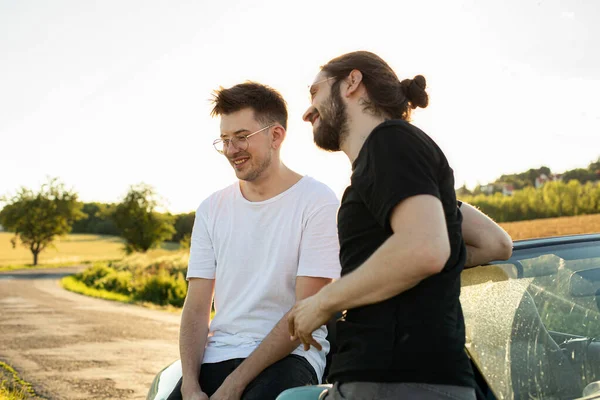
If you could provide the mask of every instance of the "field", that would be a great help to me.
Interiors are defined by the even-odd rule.
[[[123,249],[123,242],[119,237],[83,234],[72,234],[57,240],[52,247],[43,251],[40,255],[39,264],[43,265],[70,264],[89,261],[122,259],[125,255]],[[543,219],[505,223],[500,224],[511,236],[515,240],[541,237],[558,236],[586,233],[600,233],[600,214],[580,216]],[[32,256],[28,249],[20,245],[13,249],[10,240],[14,235],[7,232],[0,232],[0,266],[32,264]],[[174,243],[166,243],[162,246],[163,250],[174,250],[179,246]],[[151,251],[153,257],[161,254],[161,250]]]
[[[87,234],[71,234],[57,240],[52,247],[45,250],[40,253],[39,260],[39,265],[72,264],[86,261],[109,260],[113,260],[123,258],[125,254],[123,250],[123,242],[119,237]],[[10,241],[15,236],[11,233],[5,232],[0,232],[0,266],[15,265],[22,265],[31,264],[33,259],[31,252],[26,248],[19,244],[14,250]],[[165,243],[162,249],[169,250],[173,250],[179,246],[173,243]]]
[[[124,256],[122,240],[118,237],[97,235],[79,234],[73,234],[59,239],[55,242],[52,247],[41,252],[39,258],[39,265],[49,264],[70,263],[88,261],[114,259],[118,259]],[[19,243],[14,250],[10,241],[14,236],[12,233],[4,232],[0,232],[0,265],[14,265],[31,264],[33,260],[30,250]]]
[[[504,223],[500,224],[511,236],[513,240],[517,240],[533,238],[570,235],[586,233],[600,233],[600,213],[593,215],[589,215],[568,217],[543,219]]]

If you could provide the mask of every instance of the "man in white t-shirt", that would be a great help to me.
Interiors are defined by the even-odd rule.
[[[238,181],[204,200],[197,210],[192,237],[188,271],[189,289],[183,310],[180,334],[180,350],[183,374],[180,390],[176,390],[169,398],[198,399],[275,399],[281,391],[292,387],[321,383],[328,346],[325,326],[314,332],[315,346],[305,351],[298,341],[290,342],[286,315],[295,303],[314,294],[340,274],[339,251],[336,223],[336,215],[339,203],[334,193],[324,184],[290,170],[280,159],[280,149],[286,135],[287,113],[285,101],[277,91],[258,83],[248,82],[214,92],[212,116],[221,116],[221,135],[214,143],[216,150],[224,155],[235,170]],[[216,313],[212,322],[210,316],[213,293]]]

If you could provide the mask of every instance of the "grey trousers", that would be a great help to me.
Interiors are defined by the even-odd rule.
[[[364,382],[351,382],[349,383],[335,383],[333,387],[322,394],[319,399],[334,400],[377,400],[408,399],[431,400],[476,400],[475,389],[468,387],[418,383],[386,383]]]

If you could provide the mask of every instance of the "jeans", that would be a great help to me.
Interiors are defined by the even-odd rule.
[[[318,385],[318,379],[316,373],[310,363],[303,357],[292,354],[268,367],[257,376],[246,388],[242,396],[242,400],[274,400],[283,391],[290,388],[307,385]],[[231,374],[245,359],[233,359],[217,363],[210,363],[202,364],[199,382],[203,392],[210,396],[214,394],[229,374]],[[182,379],[180,379],[174,390],[169,396],[168,400],[182,399],[181,390]]]
[[[475,389],[468,387],[435,384],[415,383],[387,383],[365,382],[350,382],[348,383],[337,383],[330,389],[320,397],[320,399],[333,400],[343,400],[347,399],[358,400],[369,400],[374,399],[381,400],[404,399],[435,400],[476,400]]]

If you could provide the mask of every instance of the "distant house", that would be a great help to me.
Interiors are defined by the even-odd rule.
[[[550,180],[550,179],[546,174],[542,174],[536,178],[535,179],[535,188],[537,189],[541,188],[544,184]]]
[[[511,184],[504,184],[502,187],[502,192],[504,196],[512,196],[514,191],[514,186]]]
[[[481,192],[485,194],[490,195],[494,193],[494,189],[495,189],[493,184],[490,184],[486,185],[482,185],[480,188]]]
[[[561,181],[563,176],[563,174],[551,174],[550,176],[544,175],[546,174],[541,174],[540,176],[535,179],[535,188],[538,189],[542,187],[545,183],[552,181]]]

